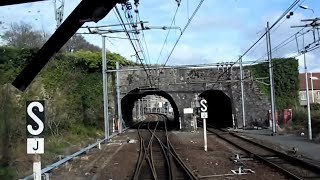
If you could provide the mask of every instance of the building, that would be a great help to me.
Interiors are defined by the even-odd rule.
[[[320,73],[309,73],[307,74],[308,78],[309,93],[309,97],[310,103],[320,103]],[[299,83],[300,81],[299,88],[299,95],[300,105],[305,106],[307,105],[307,103],[306,88],[305,73],[300,73],[299,76]]]

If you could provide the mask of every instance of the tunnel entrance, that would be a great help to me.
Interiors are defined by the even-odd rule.
[[[177,106],[173,99],[169,94],[164,91],[160,90],[156,88],[152,88],[142,89],[137,88],[131,91],[121,99],[121,104],[122,116],[126,126],[131,126],[135,123],[134,120],[134,115],[136,118],[137,114],[133,114],[133,110],[137,107],[138,100],[143,98],[146,99],[145,97],[153,95],[156,96],[161,97],[165,99],[170,103],[170,107],[173,112],[173,119],[167,121],[167,126],[168,124],[169,129],[179,129],[179,111]],[[155,112],[156,113],[161,113],[159,107],[158,109],[154,107],[150,108],[152,109],[148,108],[144,108],[145,112],[148,113],[153,113],[154,110]],[[167,110],[169,111],[169,106]]]
[[[208,90],[203,92],[198,96],[207,100],[208,106],[208,115],[207,124],[214,126],[218,128],[232,127],[233,126],[232,113],[231,99],[223,92],[219,90]]]

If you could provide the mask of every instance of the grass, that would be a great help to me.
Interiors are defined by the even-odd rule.
[[[298,106],[293,108],[293,116],[292,118],[293,124],[291,128],[294,130],[301,130],[299,131],[306,130],[308,127],[308,120],[307,109],[303,107]],[[311,113],[312,131],[314,136],[320,136],[320,110],[319,105],[312,105],[311,108]]]
[[[13,179],[16,175],[16,174],[13,168],[5,167],[0,167],[0,179],[3,180],[9,180]]]
[[[41,155],[42,164],[42,168],[59,160],[58,155],[70,155],[68,153],[72,153],[72,151],[65,151],[69,148],[75,146],[82,148],[95,141],[95,139],[103,137],[103,131],[99,129],[92,127],[86,126],[82,124],[74,124],[69,127],[69,130],[60,130],[61,134],[56,136],[45,136],[45,154]],[[21,178],[32,173],[32,155],[26,155],[26,139],[21,139],[12,150],[12,163],[11,167],[2,168],[0,167],[0,180],[12,179],[16,179]]]

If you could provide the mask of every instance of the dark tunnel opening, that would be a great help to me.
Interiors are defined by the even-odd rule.
[[[131,91],[121,99],[121,103],[122,117],[127,127],[131,127],[134,123],[133,118],[133,111],[135,104],[137,100],[149,95],[155,95],[160,96],[168,100],[173,110],[174,118],[173,120],[168,120],[167,123],[169,129],[171,130],[175,129],[179,129],[179,111],[177,106],[173,99],[169,94],[164,91],[155,88],[141,89],[135,88],[137,89],[135,89]]]
[[[208,90],[203,92],[198,96],[207,100],[208,110],[207,109],[208,115],[207,124],[219,128],[231,127],[233,126],[232,113],[231,99],[223,92],[219,90]]]

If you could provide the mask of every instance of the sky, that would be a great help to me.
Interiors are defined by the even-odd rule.
[[[272,25],[280,16],[295,0],[204,0],[203,4],[197,12],[181,38],[169,59],[168,56],[181,32],[179,29],[163,30],[156,29],[146,30],[140,36],[144,51],[146,55],[145,62],[151,63],[164,64],[168,58],[167,65],[180,65],[205,64],[227,62],[233,62],[249,48],[265,31],[267,21]],[[56,25],[53,2],[50,0],[46,1],[0,7],[0,34],[7,30],[12,23],[19,23],[23,21],[32,25],[35,29],[45,31],[52,34],[55,31]],[[290,19],[285,18],[278,23],[271,31],[271,41],[272,47],[276,47],[280,43],[300,30],[300,28],[291,28],[291,26],[304,24],[301,19],[315,18],[320,16],[319,0],[300,0],[299,4],[306,6],[313,9],[304,9],[296,7],[292,10],[294,14]],[[159,1],[161,0],[150,0],[146,1],[140,1],[138,8],[141,21],[147,21],[146,25],[151,26],[170,26],[177,8],[177,2],[173,0]],[[181,0],[174,22],[172,26],[183,29],[201,0]],[[118,53],[131,60],[135,60],[134,51],[128,39],[121,39],[107,38],[106,44],[106,48],[113,52]],[[252,61],[257,62],[266,59],[266,43],[265,38],[244,57],[242,61]],[[320,72],[320,62],[317,57],[320,55],[320,49],[306,53],[308,71],[315,72]],[[273,57],[289,57],[297,54],[297,42],[294,40],[273,53]],[[83,25],[85,26],[94,26],[120,24],[113,10],[106,17],[97,23],[90,22]],[[64,19],[70,14],[75,7],[79,4],[80,0],[65,0]],[[102,46],[101,36],[96,34],[83,35],[89,42],[98,46]],[[312,33],[305,34],[305,44],[312,42]],[[299,71],[303,72],[303,56],[298,56],[299,62]],[[116,37],[126,37],[125,33],[114,33],[106,35]],[[302,48],[302,36],[297,39],[299,48]],[[120,11],[124,19],[124,12],[121,8],[121,5],[117,5]],[[81,29],[77,32],[87,32],[87,29]],[[112,27],[111,30],[120,29],[122,27]],[[132,14],[135,20],[137,16],[132,10]],[[164,43],[168,32],[169,32],[168,38],[166,43]],[[135,9],[133,0],[130,1]]]

